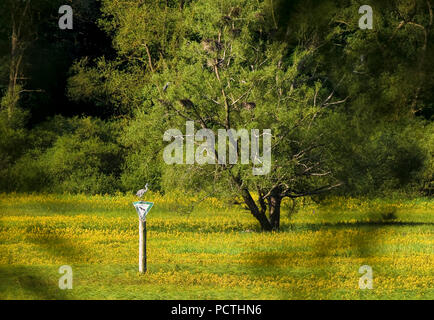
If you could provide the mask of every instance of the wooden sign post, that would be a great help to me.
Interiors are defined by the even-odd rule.
[[[146,243],[147,230],[146,229],[146,220],[142,221],[143,220],[139,219],[139,272],[144,274],[147,270]]]
[[[134,207],[135,207],[139,217],[139,273],[146,273],[147,269],[147,265],[146,244],[147,239],[146,220],[146,216],[154,204],[152,202],[138,201],[133,203]]]

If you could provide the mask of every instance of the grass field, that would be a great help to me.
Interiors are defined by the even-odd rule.
[[[434,201],[426,199],[403,201],[336,199],[320,206],[308,203],[290,217],[284,210],[282,221],[282,231],[270,233],[257,232],[257,225],[249,213],[241,208],[229,207],[215,199],[209,199],[199,204],[191,214],[180,214],[182,207],[177,198],[147,194],[146,200],[156,202],[148,218],[148,274],[142,275],[137,272],[138,256],[138,219],[132,204],[135,198],[124,196],[91,196],[2,194],[0,200],[0,299],[434,299],[434,227]],[[370,290],[359,290],[359,268],[362,264],[372,266],[374,287]],[[70,265],[73,270],[73,290],[60,290],[58,268],[63,265]]]

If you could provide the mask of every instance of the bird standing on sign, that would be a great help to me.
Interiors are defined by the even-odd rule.
[[[136,194],[137,197],[142,198],[144,194],[148,191],[148,184],[147,182],[144,189],[142,189],[138,190]]]

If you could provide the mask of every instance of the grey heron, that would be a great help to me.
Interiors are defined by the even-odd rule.
[[[147,182],[144,189],[142,189],[138,190],[136,194],[137,197],[142,198],[144,194],[148,191],[148,184]]]

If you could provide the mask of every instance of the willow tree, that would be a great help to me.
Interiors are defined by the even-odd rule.
[[[165,60],[162,69],[154,73],[145,89],[145,111],[148,121],[145,125],[151,132],[159,132],[160,138],[165,130],[172,128],[183,129],[187,120],[193,122],[196,129],[209,129],[216,133],[220,129],[257,129],[261,132],[266,129],[271,129],[271,171],[264,175],[255,175],[252,169],[257,163],[244,164],[236,163],[178,165],[174,169],[188,172],[189,180],[202,184],[219,185],[241,196],[245,204],[264,230],[279,229],[282,198],[294,198],[317,194],[337,187],[340,182],[334,181],[325,161],[323,149],[327,142],[327,135],[319,130],[317,122],[321,120],[331,106],[343,102],[335,99],[333,88],[324,85],[320,77],[305,73],[303,65],[310,59],[321,44],[314,39],[296,46],[291,46],[278,40],[275,15],[272,7],[261,1],[201,1],[190,3],[183,11],[183,36],[173,58]],[[216,147],[214,157],[218,157],[218,151]]]

